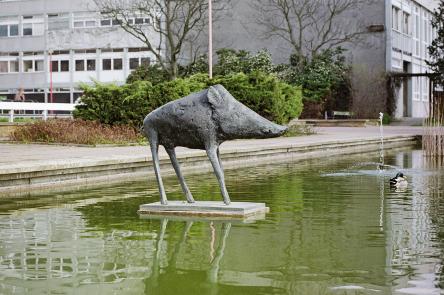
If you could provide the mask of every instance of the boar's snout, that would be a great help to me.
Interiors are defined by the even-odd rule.
[[[280,135],[284,134],[288,129],[288,127],[286,126],[279,126],[279,131],[278,129],[279,135]]]
[[[272,123],[272,125],[270,124],[272,126],[266,126],[262,131],[264,137],[277,137],[281,135],[287,131],[288,127]]]

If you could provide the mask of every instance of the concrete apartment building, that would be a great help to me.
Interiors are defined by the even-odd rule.
[[[52,81],[55,102],[73,102],[81,93],[78,87],[80,82],[90,83],[93,79],[104,82],[112,82],[123,83],[129,72],[139,65],[154,61],[152,55],[144,49],[142,43],[120,29],[115,21],[103,17],[95,8],[93,0],[0,0],[0,95],[14,96],[19,88],[24,88],[26,97],[40,101],[48,101]],[[348,45],[348,56],[351,63],[365,69],[375,69],[382,72],[393,72],[424,73],[430,70],[425,62],[429,58],[427,48],[434,36],[430,21],[432,11],[438,6],[439,0],[381,0],[371,2],[364,10],[351,12],[348,17],[357,19],[369,28],[364,45]],[[233,7],[222,16],[214,26],[214,48],[229,48],[244,49],[254,52],[265,47],[270,51],[275,62],[288,62],[288,58],[291,53],[291,47],[281,40],[272,38],[263,39],[263,28],[257,25],[250,0],[233,1]],[[402,84],[397,94],[396,103],[396,117],[426,117],[429,97],[428,80],[424,77],[416,77]],[[142,17],[135,17],[134,22],[151,26],[151,19]],[[153,33],[153,40],[160,39]],[[207,42],[204,37],[202,43]]]
[[[435,36],[431,26],[432,12],[439,5],[439,0],[372,0],[361,10],[350,11],[343,21],[356,20],[349,22],[351,26],[362,25],[368,29],[368,33],[363,35],[364,41],[357,44],[345,44],[347,59],[357,69],[378,72],[396,72],[419,73],[431,72],[426,63],[429,58],[427,48]],[[255,14],[252,10],[251,1],[236,1],[231,9],[219,24],[215,24],[213,38],[216,43],[215,48],[229,47],[239,49],[244,49],[255,52],[259,49],[265,48],[271,52],[274,61],[278,63],[287,63],[292,50],[291,46],[280,38],[264,36],[264,29],[255,19]],[[429,86],[427,77],[417,77],[403,83],[396,93],[396,108],[395,117],[428,117]]]
[[[131,71],[142,64],[148,64],[153,61],[153,56],[143,47],[143,43],[120,29],[117,22],[102,16],[99,12],[95,12],[93,1],[71,0],[14,0],[10,1],[0,0],[0,95],[6,96],[11,99],[20,88],[24,89],[26,99],[42,102],[50,102],[50,90],[52,85],[54,102],[62,102],[71,103],[82,93],[79,89],[79,83],[90,83],[94,80],[105,82],[112,82],[123,83]],[[151,19],[141,16],[135,16],[133,21],[137,24],[151,26]]]
[[[388,33],[386,54],[387,60],[386,66],[388,71],[393,71],[409,73],[422,73],[431,72],[426,62],[430,58],[428,52],[428,48],[436,34],[431,25],[432,16],[431,11],[438,6],[438,0],[432,1],[420,1],[393,0],[389,11],[387,8],[386,16],[387,22]],[[396,117],[428,117],[429,88],[429,81],[427,77],[414,77],[403,83],[397,97]]]

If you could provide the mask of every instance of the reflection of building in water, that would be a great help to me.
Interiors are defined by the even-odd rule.
[[[65,294],[118,294],[120,290],[128,288],[141,294],[144,288],[142,280],[150,272],[149,257],[153,255],[153,242],[149,239],[125,241],[126,249],[121,247],[118,254],[113,243],[118,243],[122,238],[122,232],[112,232],[105,236],[100,232],[88,231],[81,215],[72,210],[51,209],[47,210],[31,210],[0,217],[0,234],[2,238],[0,242],[0,294],[48,294],[52,292],[59,292]],[[140,278],[140,280],[126,280],[129,274],[134,278]],[[137,262],[144,258],[142,264]],[[124,231],[125,236],[131,234]]]
[[[425,275],[417,278],[424,288],[434,289],[435,279],[435,269],[440,262],[431,256],[436,256],[436,249],[434,246],[433,225],[430,212],[430,192],[436,188],[428,186],[428,180],[431,176],[427,172],[423,172],[424,162],[424,157],[422,151],[411,151],[413,152],[399,153],[394,164],[406,172],[409,183],[409,188],[402,191],[393,191],[386,196],[386,224],[387,258],[388,273],[399,277],[395,285],[394,290],[415,287],[409,284],[409,280],[414,280],[411,274],[416,272]]]
[[[232,223],[219,223],[211,226],[215,229],[208,237],[208,242],[197,244],[189,241],[188,236],[193,222],[172,221],[167,234],[168,219],[161,220],[159,227],[152,231],[134,233],[130,230],[115,230],[108,232],[97,230],[89,230],[83,215],[73,210],[56,208],[47,210],[31,210],[0,217],[0,234],[3,238],[0,244],[0,294],[46,294],[54,292],[68,294],[142,294],[148,290],[157,291],[160,282],[181,280],[180,270],[206,273],[209,283],[218,284],[220,267]],[[210,232],[210,222],[200,222],[197,226],[198,230],[206,229]],[[171,237],[176,237],[180,235],[178,241],[171,242]],[[210,285],[206,289],[212,289]]]

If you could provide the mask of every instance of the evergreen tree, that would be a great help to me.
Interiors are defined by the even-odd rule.
[[[428,48],[431,60],[426,63],[431,67],[433,72],[438,74],[436,78],[435,77],[435,82],[441,85],[444,85],[444,0],[441,0],[439,6],[433,13],[432,23],[432,27],[436,30],[436,37]]]

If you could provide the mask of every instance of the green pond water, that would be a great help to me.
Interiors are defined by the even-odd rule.
[[[342,156],[226,171],[227,186],[233,201],[265,201],[271,210],[264,219],[246,222],[232,221],[145,219],[139,217],[136,212],[140,204],[157,201],[157,184],[152,180],[128,183],[110,187],[28,197],[2,198],[0,204],[0,294],[443,294],[444,204],[444,173],[440,166],[425,160],[419,150],[386,151],[385,163],[394,166],[378,172],[376,166],[379,156],[378,152],[351,156]],[[197,200],[222,200],[214,174],[186,175],[190,188]],[[405,190],[392,190],[387,181],[397,173],[397,166],[407,175],[410,184]],[[166,178],[165,183],[169,199],[182,199],[182,193],[175,178]]]

